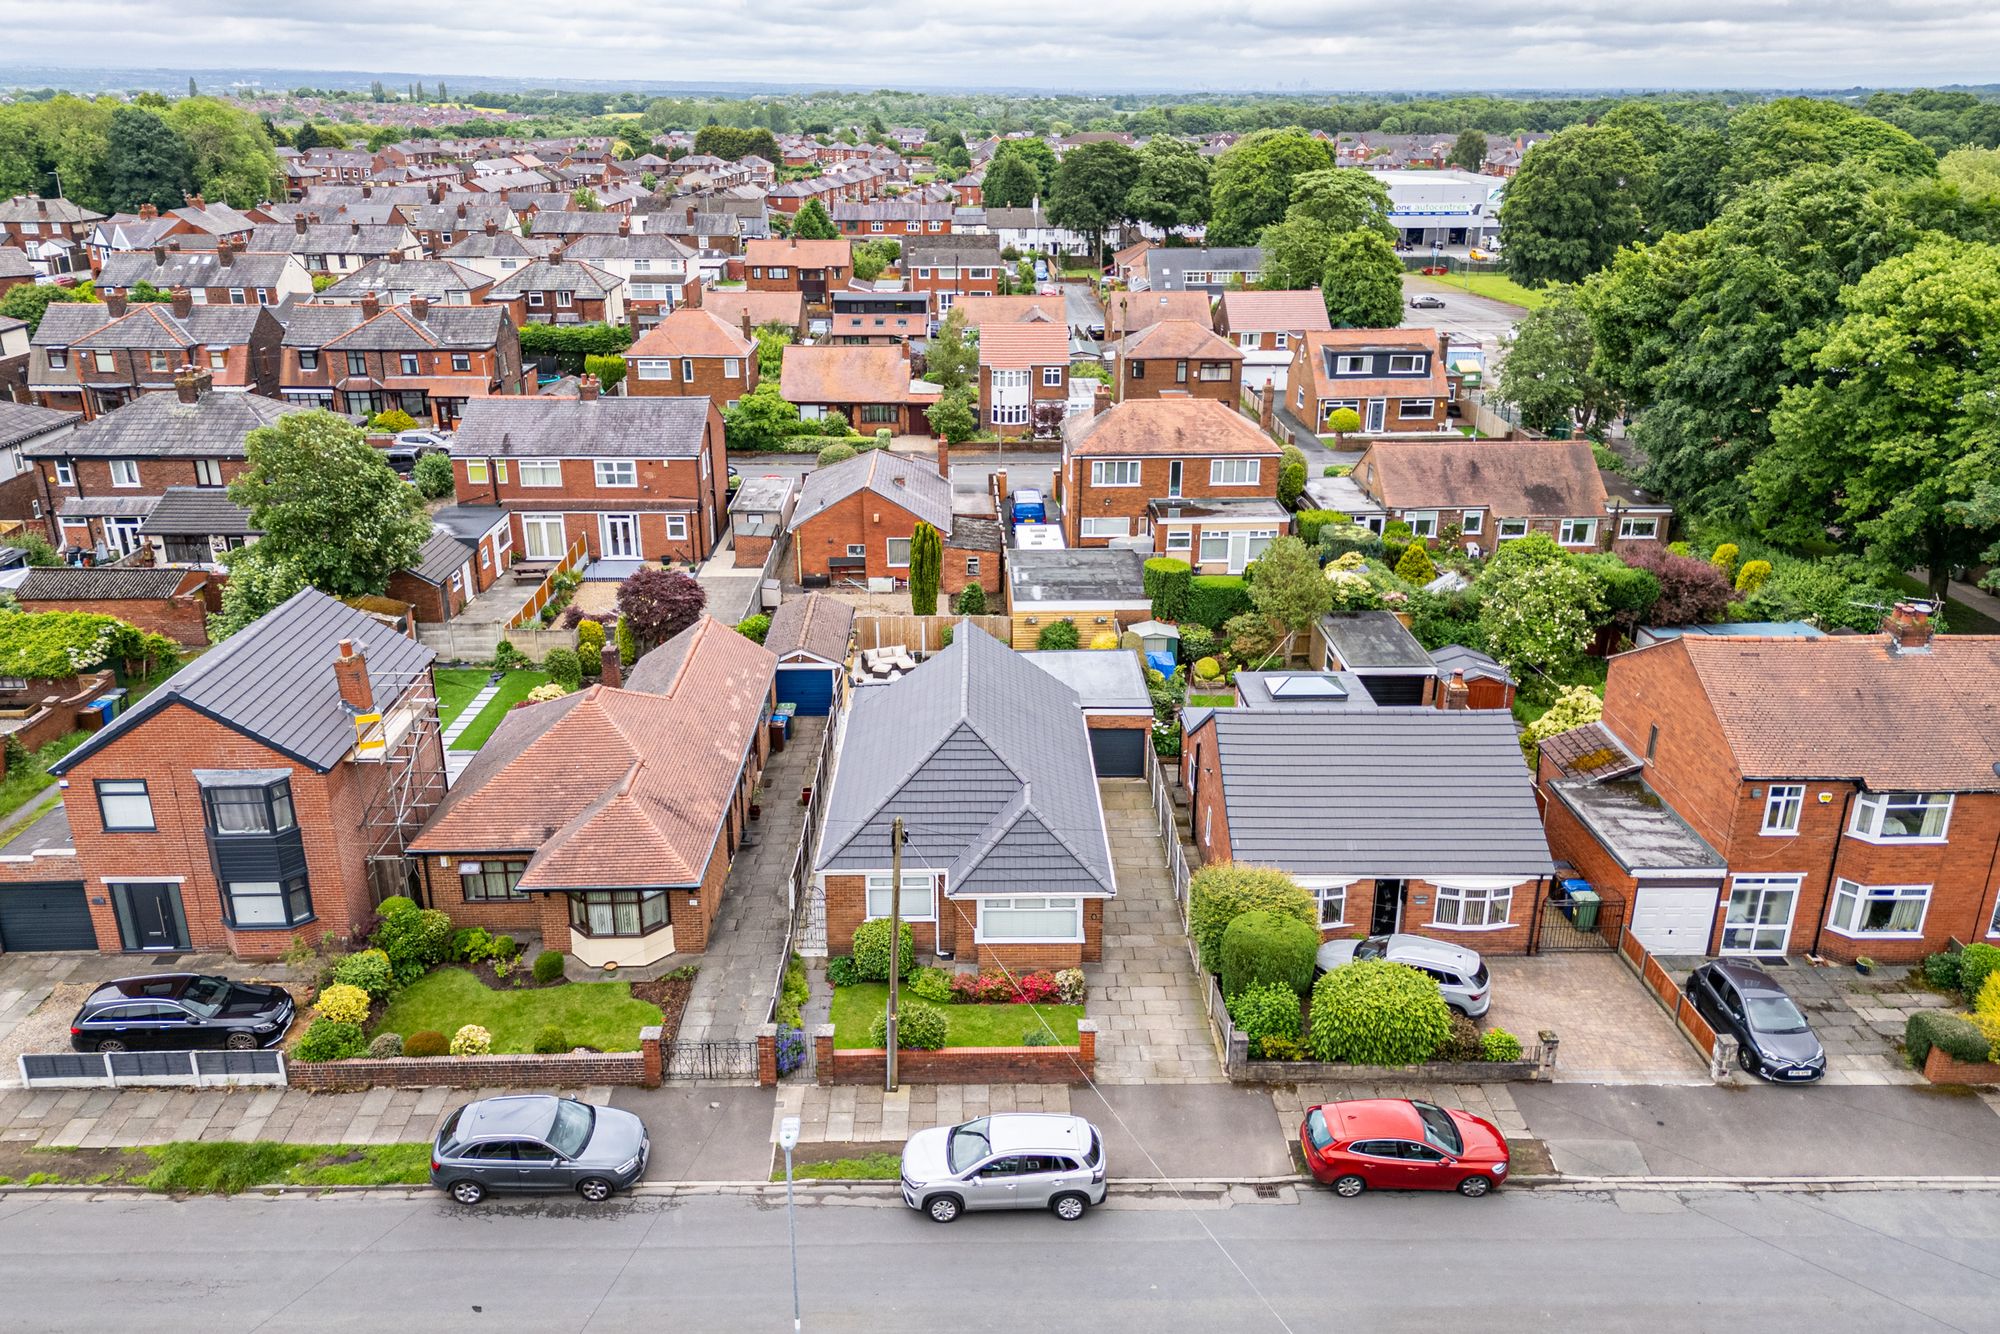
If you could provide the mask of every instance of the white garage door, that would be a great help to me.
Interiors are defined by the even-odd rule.
[[[1631,932],[1650,953],[1672,955],[1702,955],[1707,954],[1719,891],[1718,886],[1678,887],[1642,885],[1638,889],[1630,926]]]

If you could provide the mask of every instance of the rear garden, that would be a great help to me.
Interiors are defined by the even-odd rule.
[[[551,683],[551,676],[546,672],[522,669],[500,670],[478,668],[440,668],[434,672],[441,729],[447,733],[488,685],[498,685],[496,690],[450,744],[453,749],[478,750],[508,712],[527,698],[534,688]]]

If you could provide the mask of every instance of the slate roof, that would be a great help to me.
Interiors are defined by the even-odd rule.
[[[28,259],[24,251],[12,246],[0,246],[0,279],[32,278],[39,272],[35,264]]]
[[[653,397],[580,399],[574,398],[505,396],[468,400],[449,450],[453,457],[696,457],[702,450],[712,405],[708,398]]]
[[[185,318],[176,317],[167,303],[145,303],[129,308],[125,316],[108,320],[97,329],[76,339],[73,346],[89,349],[180,349],[200,345],[212,347],[232,347],[248,343],[268,306],[250,305],[196,305]]]
[[[393,263],[385,259],[375,259],[326,288],[319,296],[324,301],[358,300],[369,291],[381,295],[413,293],[441,301],[450,292],[469,300],[470,295],[494,281],[489,276],[446,259],[407,259]]]
[[[1226,274],[1241,272],[1261,272],[1263,265],[1262,250],[1256,247],[1230,247],[1202,249],[1162,247],[1146,252],[1145,260],[1149,285],[1153,290],[1186,290],[1185,274],[1192,271]]]
[[[0,223],[21,222],[90,222],[102,219],[105,215],[61,197],[45,198],[28,194],[21,194],[0,199]]]
[[[510,273],[494,285],[488,296],[489,301],[536,291],[569,291],[585,297],[600,298],[608,296],[622,287],[622,281],[614,275],[585,263],[568,261],[556,262],[538,260]]]
[[[1278,711],[1216,710],[1202,726],[1213,728],[1233,859],[1310,876],[1446,879],[1458,876],[1547,876],[1554,870],[1536,803],[1533,776],[1522,762],[1512,716],[1504,711],[1287,709]]]
[[[650,232],[623,234],[596,234],[564,238],[564,257],[573,260],[679,259],[684,261],[694,256],[694,251],[669,234]],[[634,275],[640,280],[661,278],[663,274]]]
[[[335,333],[319,345],[338,350],[401,350],[421,347],[483,349],[497,346],[502,328],[512,325],[504,306],[445,306],[432,306],[422,322],[402,306],[382,309],[373,319],[366,318],[361,307],[293,307],[298,314],[310,309],[338,309],[351,312],[346,332]],[[288,327],[286,343],[293,342]]]
[[[205,535],[248,536],[259,531],[250,523],[248,510],[232,502],[225,489],[216,487],[173,486],[165,489],[141,527],[142,534],[149,536],[201,536]]]
[[[461,569],[474,550],[473,546],[456,535],[446,526],[433,523],[431,535],[420,546],[415,560],[406,568],[414,577],[434,586],[442,586],[453,573]]]
[[[164,262],[157,262],[151,249],[110,254],[96,280],[99,288],[128,288],[143,280],[164,291],[175,286],[213,288],[278,289],[294,259],[287,253],[249,251],[233,255],[226,266],[217,251],[169,251]]]
[[[1440,679],[1448,679],[1453,670],[1462,671],[1468,680],[1478,678],[1492,679],[1510,685],[1515,681],[1503,666],[1485,653],[1460,645],[1446,645],[1428,655],[1437,669]]]
[[[840,599],[817,593],[809,593],[802,597],[787,599],[772,613],[764,642],[765,647],[781,658],[788,653],[803,651],[835,664],[845,663],[854,617],[852,605]]]
[[[34,567],[14,592],[18,600],[72,601],[165,599],[175,592],[187,571],[171,567],[72,566]]]
[[[24,451],[30,457],[189,457],[244,458],[244,438],[250,430],[273,423],[299,407],[255,394],[204,392],[195,404],[182,404],[174,392],[147,393],[84,425],[58,443]]]
[[[417,237],[401,223],[373,224],[343,221],[309,224],[302,234],[294,224],[262,224],[251,232],[248,244],[252,251],[273,251],[299,255],[382,256],[394,251],[408,251],[417,244]]]
[[[994,266],[1001,265],[999,239],[995,234],[954,233],[903,238],[899,267],[906,275],[915,267]],[[1061,297],[1050,298],[1059,303]]]
[[[315,589],[306,588],[180,670],[55,765],[50,772],[60,774],[169,706],[181,703],[321,772],[329,770],[353,749],[356,737],[353,715],[341,699],[333,669],[339,641],[348,638],[367,659],[367,670],[378,706],[389,708],[433,664],[434,651]]]
[[[826,808],[816,866],[821,871],[871,870],[888,866],[890,820],[901,815],[909,831],[904,866],[947,871],[947,894],[1065,893],[1110,897],[1115,882],[1085,722],[1075,691],[967,621],[958,627],[953,643],[897,682],[856,693]]]
[[[489,235],[482,230],[471,232],[459,237],[443,254],[443,258],[450,260],[469,258],[514,258],[533,259],[545,256],[563,244],[562,239],[553,237],[523,237],[512,232],[501,230]]]
[[[1065,453],[1072,456],[1150,456],[1279,455],[1281,447],[1250,418],[1230,406],[1207,398],[1130,399],[1094,416],[1065,422]]]
[[[74,425],[81,421],[81,413],[61,411],[14,402],[10,399],[0,399],[0,447],[16,445],[68,425]]]
[[[950,484],[929,460],[893,454],[886,450],[871,450],[806,475],[788,529],[796,533],[807,521],[855,493],[866,490],[901,507],[948,536],[953,524]]]
[[[1589,442],[1529,441],[1501,442],[1393,442],[1377,440],[1354,470],[1359,485],[1373,498],[1392,508],[1483,508],[1503,517],[1553,518],[1604,514],[1605,492]]]

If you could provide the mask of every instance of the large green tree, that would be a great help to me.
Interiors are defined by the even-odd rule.
[[[1006,139],[997,146],[989,165],[989,171],[1008,158],[1017,159],[1032,171],[1034,178],[1034,192],[1031,198],[1047,198],[1051,192],[1058,162],[1054,151],[1045,140],[1037,137]]]
[[[953,309],[948,313],[926,347],[924,378],[944,390],[966,387],[976,388],[978,353],[976,338],[967,331],[965,318],[961,310]]]
[[[1040,194],[1040,181],[1033,167],[1018,154],[996,156],[982,178],[982,201],[986,208],[1025,208],[1033,204]]]
[[[1204,224],[1210,217],[1209,163],[1191,143],[1170,135],[1155,135],[1137,153],[1139,172],[1126,205],[1129,216],[1167,231]]]
[[[392,471],[381,452],[368,445],[360,429],[344,418],[320,409],[283,415],[275,424],[251,431],[243,441],[249,468],[227,488],[232,501],[248,510],[252,527],[264,534],[257,545],[264,559],[291,564],[312,584],[335,596],[382,593],[394,571],[409,566],[431,531],[419,495]]]
[[[755,155],[775,164],[783,160],[776,139],[769,129],[746,129],[710,123],[695,132],[694,153],[704,155],[710,155],[733,162],[745,157]]]
[[[1403,317],[1403,264],[1388,241],[1372,231],[1352,231],[1335,235],[1328,244],[1321,286],[1330,322],[1338,327],[1389,328],[1399,325]]]
[[[273,147],[256,116],[214,97],[190,97],[177,102],[165,112],[166,122],[184,142],[191,157],[191,170],[196,185],[206,198],[244,209],[271,198],[280,189],[280,167]]]
[[[1102,254],[1104,232],[1127,218],[1126,202],[1139,178],[1140,165],[1136,155],[1122,144],[1109,140],[1086,143],[1068,150],[1057,167],[1047,206],[1048,216],[1057,226],[1090,236],[1093,258]]]
[[[21,283],[9,289],[0,299],[0,315],[23,320],[27,323],[31,339],[37,330],[48,307],[52,304],[85,301],[84,297],[73,290],[49,284]]]
[[[1467,172],[1478,172],[1484,162],[1489,149],[1489,141],[1482,131],[1468,128],[1457,137],[1448,156],[1449,165]]]
[[[1592,369],[1596,349],[1590,323],[1577,287],[1559,284],[1547,290],[1545,302],[1522,317],[1513,336],[1502,341],[1506,352],[1492,391],[1495,398],[1519,408],[1524,426],[1546,435],[1574,421],[1586,432],[1599,428],[1617,409],[1616,401]]]
[[[163,211],[183,206],[183,195],[194,186],[193,158],[184,142],[160,115],[138,107],[121,107],[112,114],[108,137],[108,154],[99,178],[99,194],[109,208],[124,212],[134,211],[142,204],[151,204]]]
[[[1587,126],[1568,129],[1528,150],[1506,192],[1500,210],[1508,267],[1516,278],[1531,287],[1554,281],[1577,282],[1603,267],[1620,247],[1641,237],[1641,206],[1651,190],[1652,161],[1629,132],[1613,127]]]
[[[1722,208],[1725,191],[1721,173],[1729,152],[1725,131],[1708,127],[1685,127],[1674,138],[1669,148],[1656,158],[1656,168],[1647,209],[1648,229],[1655,235],[1696,230],[1711,222]]]
[[[1322,283],[1334,239],[1349,232],[1368,231],[1392,242],[1396,234],[1388,219],[1390,204],[1387,189],[1376,175],[1356,168],[1331,168],[1300,175],[1294,185],[1294,196],[1283,220],[1265,229],[1259,242],[1264,252],[1261,285],[1274,290],[1299,290]]]
[[[2000,199],[2000,149],[1965,147],[1948,152],[1941,160],[1939,166],[1941,176],[1973,199],[1992,201]]]
[[[825,205],[819,199],[810,199],[799,210],[793,224],[792,234],[799,239],[837,239],[838,232]]]
[[[785,439],[800,432],[800,415],[796,406],[781,397],[776,373],[765,373],[766,377],[749,393],[740,398],[734,407],[724,410],[726,448],[733,451],[760,452],[778,449]]]
[[[1311,549],[1297,537],[1283,536],[1274,539],[1248,569],[1248,592],[1252,606],[1290,642],[1291,638],[1303,633],[1332,608],[1333,590]]]
[[[1864,555],[1893,567],[1927,566],[1932,597],[1942,599],[1953,567],[1975,561],[2000,532],[1967,511],[2000,469],[2000,417],[1989,406],[2000,394],[2000,247],[1936,238],[1876,267],[1841,298],[1839,319],[1805,337],[1815,380],[1787,388],[1772,420],[1772,442],[1751,471],[1755,515],[1779,536],[1802,542],[1826,539],[1830,526]]]
[[[1246,135],[1217,158],[1211,170],[1211,224],[1207,236],[1211,246],[1240,246],[1254,244],[1263,229],[1281,220],[1290,204],[1296,178],[1335,166],[1331,146],[1306,130],[1295,127],[1279,130],[1262,130]]]
[[[1720,174],[1725,189],[1739,189],[1776,178],[1813,164],[1836,166],[1861,175],[1928,177],[1937,175],[1937,155],[1902,129],[1839,103],[1795,96],[1752,105],[1737,114],[1728,125],[1729,154]]]

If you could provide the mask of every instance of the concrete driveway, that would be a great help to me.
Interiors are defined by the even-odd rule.
[[[1549,953],[1533,957],[1486,957],[1493,981],[1493,1001],[1483,1025],[1504,1028],[1529,1045],[1543,1029],[1555,1032],[1560,1040],[1556,1081],[1609,1084],[1708,1084],[1708,1066],[1627,968],[1610,952]]]

